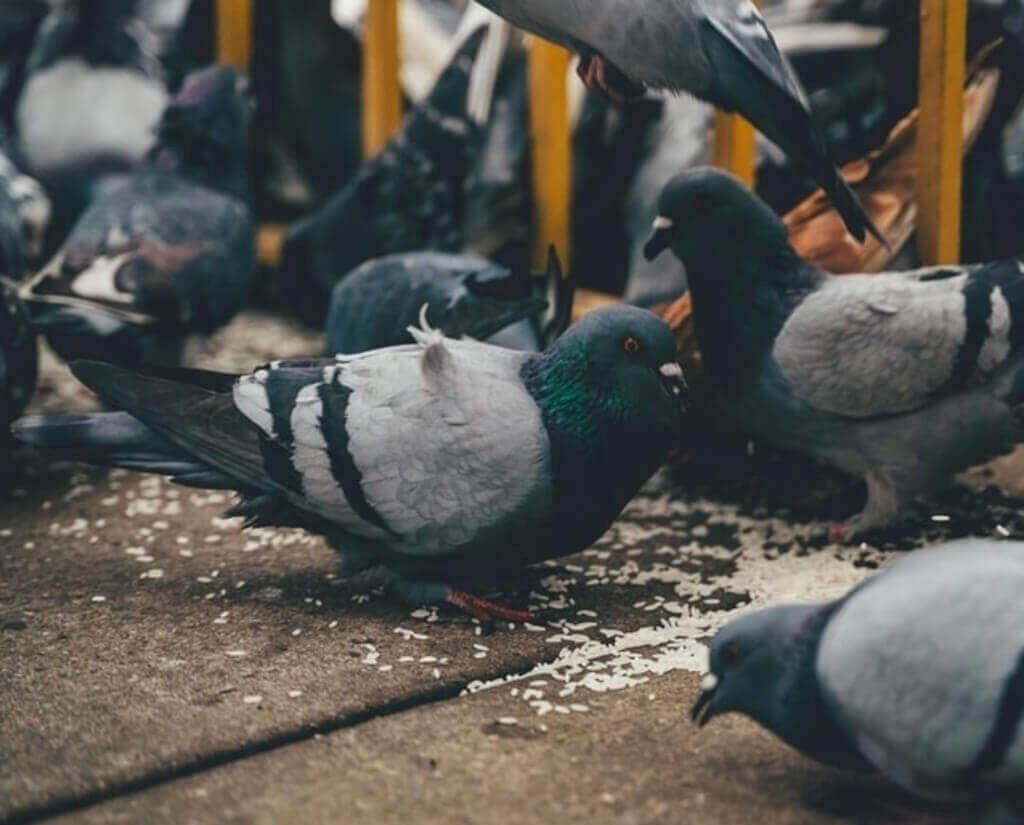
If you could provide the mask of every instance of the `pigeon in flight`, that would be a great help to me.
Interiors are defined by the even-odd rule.
[[[866,481],[868,502],[861,513],[831,531],[832,540],[849,539],[893,523],[916,493],[951,480],[957,472],[1012,449],[1024,436],[1020,418],[1024,399],[1024,261],[1010,260],[965,267],[937,267],[908,272],[834,277],[801,260],[790,246],[786,228],[775,213],[734,178],[718,170],[698,169],[677,176],[664,188],[647,254],[651,259],[670,247],[686,268],[693,302],[695,330],[707,377],[720,407],[744,429],[778,446],[804,453]]]
[[[968,539],[916,552],[832,603],[771,607],[737,618],[717,633],[710,647],[710,669],[691,715],[702,726],[717,715],[734,712],[751,717],[805,755],[832,767],[877,771],[919,796],[948,801],[1010,796],[1024,784],[1024,601],[1024,543]]]
[[[254,269],[254,225],[248,195],[248,127],[251,109],[242,78],[230,68],[212,67],[191,73],[161,119],[157,143],[140,169],[97,199],[80,218],[65,243],[45,267],[21,289],[22,297],[32,303],[33,321],[63,358],[94,358],[128,364],[146,361],[176,361],[187,332],[210,333],[231,318],[244,305]]]
[[[723,109],[742,114],[808,172],[828,194],[853,236],[863,242],[868,231],[884,242],[859,201],[838,172],[813,121],[802,85],[755,6],[746,0],[528,0],[478,0],[482,4],[515,25],[579,53],[579,74],[587,86],[620,101],[639,96],[645,88],[688,92]]]
[[[301,526],[324,535],[340,556],[342,573],[383,566],[397,595],[414,604],[448,602],[477,617],[525,620],[528,614],[488,602],[465,588],[507,581],[527,565],[582,550],[598,539],[663,460],[678,427],[682,427],[686,389],[670,329],[653,314],[631,307],[614,307],[590,313],[542,354],[525,353],[468,340],[450,340],[423,324],[411,332],[417,343],[318,361],[278,362],[239,377],[170,368],[155,378],[97,362],[77,362],[72,369],[109,406],[122,412],[23,419],[14,429],[22,441],[78,459],[172,476],[184,485],[239,491],[243,500],[230,512],[254,524]]]

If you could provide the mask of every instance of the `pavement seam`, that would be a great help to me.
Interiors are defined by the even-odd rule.
[[[87,792],[59,797],[47,802],[0,815],[0,825],[28,825],[58,816],[82,811],[102,803],[150,789],[285,747],[308,741],[319,735],[326,735],[361,725],[374,720],[457,698],[472,680],[468,679],[419,693],[297,730],[286,732],[238,747],[217,751],[186,763],[157,769],[144,776],[115,783]]]

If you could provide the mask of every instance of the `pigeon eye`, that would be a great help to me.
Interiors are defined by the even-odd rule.
[[[640,342],[633,336],[627,336],[623,342],[623,348],[628,354],[633,355],[639,354],[642,348]]]
[[[737,644],[733,643],[726,646],[723,650],[723,658],[726,665],[730,667],[735,667],[742,661],[743,657],[740,647]]]

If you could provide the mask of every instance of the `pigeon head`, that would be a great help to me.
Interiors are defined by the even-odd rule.
[[[676,341],[669,327],[652,313],[634,307],[616,306],[597,310],[587,315],[553,344],[544,357],[554,367],[549,374],[551,406],[570,408],[580,392],[587,401],[577,409],[608,423],[624,424],[632,430],[658,432],[673,431],[680,422],[688,396],[687,386],[677,359]]]
[[[190,73],[165,111],[158,129],[158,143],[151,156],[158,167],[178,170],[211,185],[240,195],[244,193],[249,126],[252,108],[244,77],[229,67],[212,66]],[[237,191],[241,184],[243,192]]]
[[[697,168],[678,175],[665,186],[660,196],[653,233],[644,250],[646,259],[653,260],[670,247],[688,269],[698,263],[730,260],[741,254],[754,261],[786,251],[792,255],[785,226],[773,211],[735,177],[719,170],[708,168]]]
[[[717,715],[736,712],[749,716],[788,741],[797,720],[788,716],[792,703],[784,699],[786,692],[792,689],[808,666],[813,667],[813,659],[821,629],[812,620],[822,612],[820,606],[774,606],[743,616],[731,622],[716,634],[709,651],[709,670],[701,685],[702,691],[691,712],[691,717],[701,728]],[[814,704],[806,701],[803,706],[809,708]]]

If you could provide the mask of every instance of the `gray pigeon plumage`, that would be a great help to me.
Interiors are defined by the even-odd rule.
[[[513,272],[476,255],[421,252],[395,255],[369,261],[341,280],[333,289],[326,327],[327,353],[352,353],[412,342],[408,328],[416,323],[421,310],[425,305],[427,322],[448,337],[485,340],[512,325],[526,324],[522,349],[542,350],[564,331],[571,317],[573,288],[570,280],[563,277],[557,257],[552,249],[547,273]]]
[[[240,310],[248,294],[254,267],[255,227],[248,199],[248,127],[251,109],[242,78],[230,68],[212,67],[191,73],[161,119],[157,143],[140,169],[98,197],[78,220],[67,240],[45,267],[22,287],[22,297],[32,305],[34,322],[63,358],[87,357],[126,363],[177,359],[183,338],[190,333],[211,333]]]
[[[969,539],[914,553],[833,603],[771,607],[734,620],[716,635],[710,648],[710,670],[692,715],[701,724],[722,713],[739,712],[754,718],[803,754],[832,766],[877,771],[916,794],[935,799],[975,799],[1018,792],[1024,777],[1024,659],[1024,547],[1023,543]]]
[[[940,267],[909,272],[834,277],[802,261],[790,246],[786,229],[777,216],[735,179],[717,170],[701,169],[678,176],[663,190],[655,232],[646,250],[652,258],[670,246],[686,267],[693,301],[696,334],[706,372],[719,404],[743,429],[781,447],[802,452],[865,480],[868,500],[862,512],[833,531],[833,539],[850,538],[893,523],[915,494],[950,481],[957,472],[1007,451],[1024,437],[1020,416],[1024,393],[1024,263],[1014,260],[964,267]]]
[[[813,122],[802,86],[755,6],[746,0],[517,0],[479,0],[482,4],[516,25],[581,54],[580,73],[587,85],[619,98],[637,95],[646,87],[687,92],[727,110],[739,112],[811,174],[827,192],[852,234],[863,241],[867,230],[881,237],[857,198],[839,174]]]
[[[527,354],[471,341],[454,341],[424,327],[413,331],[418,343],[318,361],[276,363],[239,377],[174,369],[149,377],[91,361],[72,365],[79,378],[121,413],[25,419],[14,429],[21,440],[78,459],[170,475],[184,485],[239,490],[244,500],[231,512],[254,524],[302,526],[322,534],[339,553],[344,574],[383,565],[395,590],[411,603],[449,602],[477,616],[525,617],[462,591],[463,585],[506,581],[525,565],[582,550],[597,539],[659,465],[682,418],[685,388],[670,329],[653,314],[622,306],[590,314],[542,354]]]

